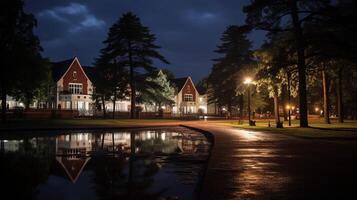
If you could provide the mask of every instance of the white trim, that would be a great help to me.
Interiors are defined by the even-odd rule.
[[[78,58],[76,57],[75,57],[70,65],[66,71],[61,77],[58,82],[63,79],[63,78],[68,72],[76,60],[77,62],[78,63],[81,70],[87,79],[88,80],[92,83],[92,82],[86,74],[81,65]]]
[[[179,94],[181,92],[184,87],[185,89],[186,83],[187,85],[188,80],[190,80],[197,94],[198,92],[195,86],[195,85],[192,80],[190,76],[188,76],[185,83],[182,87],[178,92]]]

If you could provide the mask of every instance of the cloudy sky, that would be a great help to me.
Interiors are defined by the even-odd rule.
[[[77,56],[83,65],[92,65],[94,58],[99,55],[99,51],[103,46],[102,41],[105,40],[108,29],[124,13],[130,11],[139,16],[143,24],[148,27],[158,37],[157,44],[161,46],[161,53],[170,61],[170,65],[158,63],[157,67],[166,68],[174,72],[177,77],[192,76],[195,82],[208,75],[212,65],[211,59],[216,57],[214,50],[222,33],[228,25],[243,25],[245,18],[241,8],[250,0],[25,0],[25,7],[26,11],[34,14],[38,21],[38,26],[35,32],[39,37],[44,50],[43,55],[54,61],[62,60]],[[261,33],[254,32],[250,36],[256,48],[261,44],[263,37]]]

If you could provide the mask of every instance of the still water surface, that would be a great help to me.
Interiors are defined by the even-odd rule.
[[[203,134],[183,128],[176,128],[102,131],[61,132],[57,134],[51,133],[44,137],[42,132],[39,137],[37,133],[22,134],[18,137],[1,137],[0,142],[1,152],[0,156],[1,174],[1,199],[36,199],[45,200],[84,199],[88,200],[95,199],[196,199],[200,185],[209,156],[210,143]]]

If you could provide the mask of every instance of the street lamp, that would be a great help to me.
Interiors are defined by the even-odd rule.
[[[250,100],[250,87],[249,87],[252,82],[252,79],[249,77],[247,77],[244,81],[243,83],[247,85],[248,99],[248,117],[249,125],[252,126],[251,119],[251,115]]]
[[[315,112],[318,113],[319,109],[318,107],[315,107]]]

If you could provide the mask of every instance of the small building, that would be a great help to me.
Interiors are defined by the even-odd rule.
[[[175,114],[189,114],[202,113],[206,113],[207,109],[207,107],[206,102],[203,101],[205,97],[200,95],[195,86],[191,78],[192,77],[185,77],[183,78],[179,78],[171,80],[172,83],[175,88],[175,92],[174,101],[175,103],[172,108],[172,113]]]
[[[65,109],[78,110],[81,115],[86,115],[91,114],[94,108],[94,104],[92,99],[93,89],[94,89],[93,84],[94,67],[89,67],[81,66],[81,65],[77,57],[70,59],[59,62],[52,63],[52,76],[54,83],[55,81],[54,97],[52,97],[53,103],[52,107],[59,109]]]

